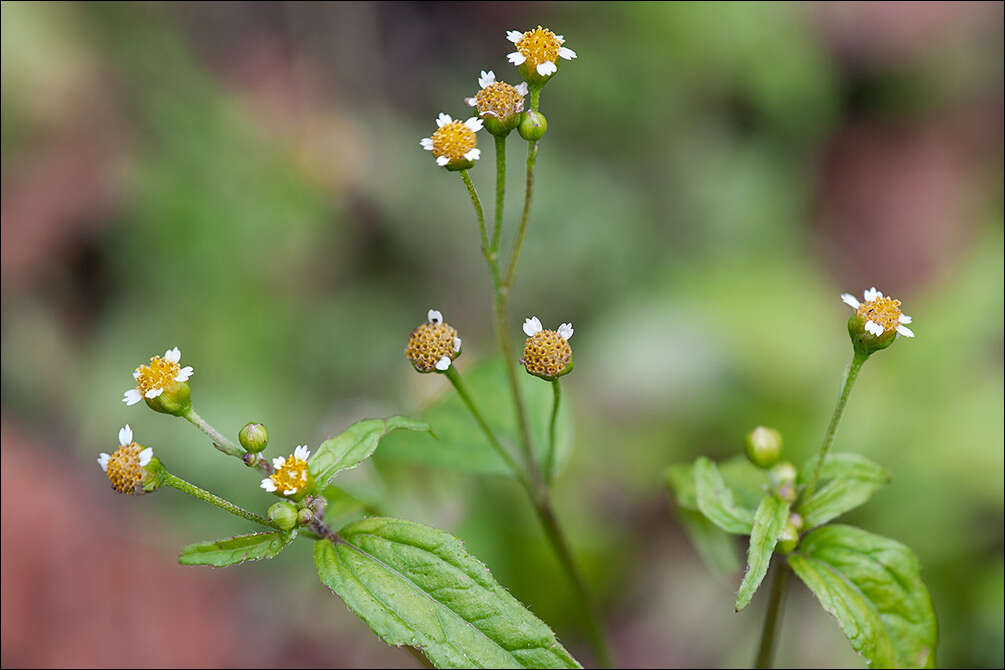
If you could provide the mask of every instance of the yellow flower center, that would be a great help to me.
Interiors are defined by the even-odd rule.
[[[446,156],[451,162],[467,160],[463,156],[477,145],[476,134],[460,121],[453,121],[435,130],[432,136],[433,146],[432,152],[435,157]]]
[[[479,116],[491,115],[501,120],[508,119],[523,111],[523,97],[514,86],[503,82],[495,82],[480,91],[475,95],[476,106]]]
[[[864,320],[870,320],[884,328],[885,331],[890,331],[895,329],[900,322],[901,312],[899,308],[901,301],[884,296],[869,302],[861,304],[857,310],[858,316]]]
[[[446,356],[452,360],[456,357],[457,353],[454,349],[454,343],[457,333],[455,329],[444,322],[437,324],[427,322],[420,325],[412,331],[405,352],[408,359],[419,372],[433,372],[436,368],[436,364],[442,357]]]
[[[549,378],[554,378],[567,368],[571,360],[571,347],[565,339],[554,330],[544,330],[531,337],[526,341],[521,362],[530,373],[540,377]]]
[[[285,493],[289,491],[295,492],[299,490],[307,483],[308,477],[308,465],[306,461],[291,456],[285,459],[283,466],[274,472],[270,477],[280,493]]]
[[[144,481],[146,474],[145,470],[140,466],[139,457],[142,447],[134,442],[127,445],[121,446],[109,457],[106,469],[106,475],[111,484],[113,489],[121,493],[128,494],[136,493],[139,487]]]
[[[528,65],[532,68],[543,62],[557,63],[559,49],[563,46],[552,31],[543,28],[539,25],[536,29],[524,33],[520,40],[516,41],[516,48],[527,60]]]
[[[138,390],[143,394],[152,389],[163,389],[169,386],[180,372],[180,365],[155,355],[151,360],[149,365],[141,365],[135,371],[139,374],[136,378]]]

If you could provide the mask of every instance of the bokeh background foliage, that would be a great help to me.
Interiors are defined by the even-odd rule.
[[[174,564],[181,545],[242,528],[170,492],[128,501],[108,489],[92,461],[125,421],[177,473],[261,511],[272,501],[182,422],[118,403],[136,363],[175,344],[194,368],[193,397],[202,414],[230,433],[251,419],[267,422],[275,449],[319,442],[360,417],[419,411],[446,391],[442,377],[416,375],[401,355],[408,331],[436,306],[465,338],[462,372],[492,354],[488,286],[464,190],[417,146],[438,111],[461,115],[480,68],[513,80],[504,31],[543,23],[560,31],[579,55],[543,93],[551,130],[542,145],[532,224],[514,295],[514,318],[537,313],[546,324],[574,321],[576,370],[563,384],[574,407],[574,451],[558,487],[560,508],[604,609],[620,662],[637,666],[746,664],[753,656],[763,599],[733,616],[734,580],[705,571],[668,504],[661,472],[670,463],[739,453],[745,431],[761,422],[782,430],[790,459],[801,463],[819,441],[850,352],[839,293],[875,285],[902,298],[919,336],[877,356],[864,372],[834,448],[860,451],[890,469],[894,482],[848,520],[915,548],[940,619],[940,666],[994,667],[1003,665],[1003,465],[1002,6],[996,3],[816,4],[337,4],[2,4],[3,665],[398,665],[410,658],[384,646],[315,581],[308,548],[295,547],[272,563],[211,572]],[[450,529],[522,602],[557,629],[570,651],[587,658],[571,598],[517,489],[504,479],[426,463],[393,437],[371,464],[352,472],[345,486],[402,517]],[[778,660],[783,666],[859,664],[833,623],[800,586],[791,595]],[[522,147],[512,141],[508,233],[518,206]],[[473,176],[485,197],[492,187],[491,148]]]

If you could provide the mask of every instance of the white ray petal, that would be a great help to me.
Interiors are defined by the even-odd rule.
[[[138,367],[132,374],[133,374],[134,379],[138,379],[140,376],[140,371]]]
[[[445,167],[449,162],[449,159],[445,156],[440,156],[436,158],[436,164],[441,167]]]
[[[433,148],[433,142],[431,138],[427,137],[420,140],[420,145],[423,149],[431,151]]]
[[[557,333],[564,339],[568,341],[572,336],[574,332],[573,327],[571,323],[562,323],[557,330]]]
[[[132,388],[124,392],[123,402],[130,406],[135,404],[142,400],[142,396],[138,389]]]
[[[124,446],[130,444],[133,440],[133,432],[129,424],[127,424],[121,428],[118,433],[119,445]]]
[[[449,115],[444,113],[440,113],[437,118],[436,122],[438,127],[442,127],[449,124],[453,121],[452,117]]]
[[[563,46],[558,49],[558,55],[562,58],[566,60],[571,60],[577,58],[576,52],[570,49]]]
[[[443,321],[443,317],[441,312],[435,309],[429,309],[427,313],[427,320],[431,323],[435,325],[440,325]]]
[[[543,330],[543,327],[538,317],[534,316],[526,319],[523,325],[523,330],[528,337],[532,337]]]
[[[147,391],[144,395],[147,399],[152,399],[157,397],[163,393],[163,388],[155,388]]]
[[[878,336],[883,333],[883,328],[878,324],[870,319],[871,320],[867,320],[864,326],[866,331],[873,335]]]
[[[147,447],[140,452],[139,457],[139,466],[144,467],[149,464],[153,456],[153,448]]]
[[[467,160],[472,161],[478,160],[480,157],[480,149],[474,148],[464,154],[464,158]]]
[[[557,71],[557,67],[555,63],[550,61],[545,61],[537,65],[536,70],[540,76],[549,76],[553,74]]]
[[[463,123],[467,128],[473,132],[477,132],[482,129],[484,123],[481,118],[474,117],[470,117]]]
[[[458,352],[461,350],[462,342],[461,338],[457,337],[455,337],[453,343],[453,348],[454,352]]]
[[[913,337],[915,336],[912,330],[903,325],[898,325],[896,328],[897,333],[903,336],[908,337]]]
[[[194,371],[193,366],[186,366],[181,368],[175,379],[176,382],[186,382],[190,378]]]
[[[515,44],[522,38],[523,34],[521,31],[513,30],[509,30],[506,35],[508,40]]]
[[[437,370],[444,371],[450,367],[451,363],[451,359],[447,356],[442,356],[437,362],[435,366]]]
[[[912,323],[913,319],[909,316],[905,314],[901,314],[899,318],[899,322],[902,324],[908,324]]]
[[[295,448],[294,457],[301,460],[307,460],[310,454],[310,451],[307,445],[300,445]]]
[[[526,82],[522,82],[514,88],[518,91],[517,92],[522,96],[526,96],[528,94],[529,90],[528,84]]]
[[[180,359],[180,350],[178,347],[174,347],[165,352],[164,359],[170,362],[174,363],[178,363]]]
[[[469,106],[472,107],[476,107],[477,105],[477,99],[474,97],[466,97],[468,98],[464,98],[464,102]]]
[[[864,292],[864,297],[866,302],[870,302],[875,300],[878,298],[883,296],[882,292],[878,291],[874,286]]]
[[[274,492],[278,489],[275,484],[271,478],[266,478],[261,481],[260,487],[264,489],[269,492]]]
[[[288,496],[296,493],[298,489],[294,488],[290,488],[292,489],[287,489],[283,491],[283,494]]]
[[[859,301],[854,295],[847,293],[843,293],[841,296],[842,301],[846,304],[850,306],[855,309],[859,308],[861,303]]]
[[[273,458],[273,467],[277,470],[281,469],[285,464],[285,460],[286,462],[286,458],[281,456]]]
[[[518,52],[513,52],[507,55],[507,60],[512,64],[518,66],[522,64],[526,61],[526,57],[522,53]]]
[[[487,87],[496,81],[494,71],[490,70],[491,71],[482,71],[478,80],[479,85],[483,89]]]
[[[110,457],[110,455],[104,452],[101,452],[96,460],[103,471],[107,472],[107,467]]]

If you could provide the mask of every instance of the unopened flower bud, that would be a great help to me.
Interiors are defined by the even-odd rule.
[[[787,554],[793,551],[797,546],[799,542],[799,529],[790,521],[785,524],[780,534],[776,547],[777,551],[783,554]]]
[[[804,524],[804,519],[800,514],[796,513],[791,513],[789,517],[789,521],[797,530],[802,531]]]
[[[521,361],[528,373],[546,380],[551,381],[572,371],[571,348],[568,342],[574,331],[571,323],[564,323],[556,330],[545,330],[537,316],[525,320],[523,329],[528,338],[525,343]]]
[[[268,432],[266,426],[260,423],[248,423],[239,431],[239,439],[240,443],[245,450],[251,453],[256,453],[265,449],[268,444]]]
[[[158,412],[181,416],[190,410],[190,389],[187,381],[193,373],[193,368],[189,366],[181,367],[180,362],[180,350],[175,347],[166,351],[163,357],[157,356],[152,357],[149,364],[137,367],[133,374],[136,383],[135,387],[127,390],[124,394],[123,401],[129,406],[144,400],[148,406]]]
[[[796,481],[797,473],[796,469],[791,463],[783,461],[774,466],[770,471],[770,475],[775,495],[780,499],[789,503],[794,502],[797,496]]]
[[[762,426],[758,426],[747,434],[745,441],[747,456],[752,463],[761,468],[768,468],[776,464],[781,455],[783,442],[781,434],[775,429]]]
[[[311,509],[305,508],[301,508],[298,513],[297,522],[300,525],[306,525],[312,522],[315,518],[315,516]]]
[[[295,505],[287,501],[282,501],[276,503],[269,507],[268,512],[269,519],[274,522],[277,526],[283,530],[289,530],[293,528],[297,525],[298,517],[298,510]]]
[[[417,327],[411,332],[405,352],[406,356],[418,372],[424,373],[435,372],[445,372],[460,354],[462,342],[454,328],[445,323],[441,313],[433,308],[427,312],[427,321]]]
[[[906,326],[912,322],[912,318],[900,311],[901,301],[888,297],[873,287],[863,293],[864,303],[853,295],[846,293],[841,296],[843,302],[856,310],[848,320],[848,329],[856,354],[865,358],[876,351],[889,347],[897,336],[914,337],[913,331]]]
[[[522,138],[528,141],[536,141],[541,139],[547,131],[547,120],[543,114],[534,110],[529,110],[524,112],[518,128],[518,132]]]
[[[142,494],[154,491],[162,484],[164,468],[157,459],[153,457],[153,449],[134,442],[131,427],[127,424],[119,432],[119,447],[111,454],[102,452],[97,459],[98,464],[105,473],[113,489],[124,494]]]

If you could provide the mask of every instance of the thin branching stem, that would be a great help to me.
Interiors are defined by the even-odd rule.
[[[823,441],[812,477],[803,495],[803,500],[807,500],[815,490],[828,452],[834,439],[835,435],[853,386],[861,368],[867,357],[856,353],[846,372],[840,395],[832,415],[832,417]]]
[[[788,574],[788,569],[779,557],[776,557],[776,562],[773,568],[772,584],[768,606],[765,617],[755,668],[771,668],[782,615],[784,598]]]
[[[163,472],[163,485],[169,486],[205,502],[209,503],[234,515],[260,524],[272,528],[279,528],[272,521],[246,510],[231,502],[184,480],[168,472]]]
[[[554,476],[554,468],[557,447],[556,443],[557,421],[560,407],[561,395],[561,388],[559,379],[555,378],[551,383],[554,397],[552,411],[549,426],[549,440],[548,449],[544,472],[545,483],[550,486]]]

